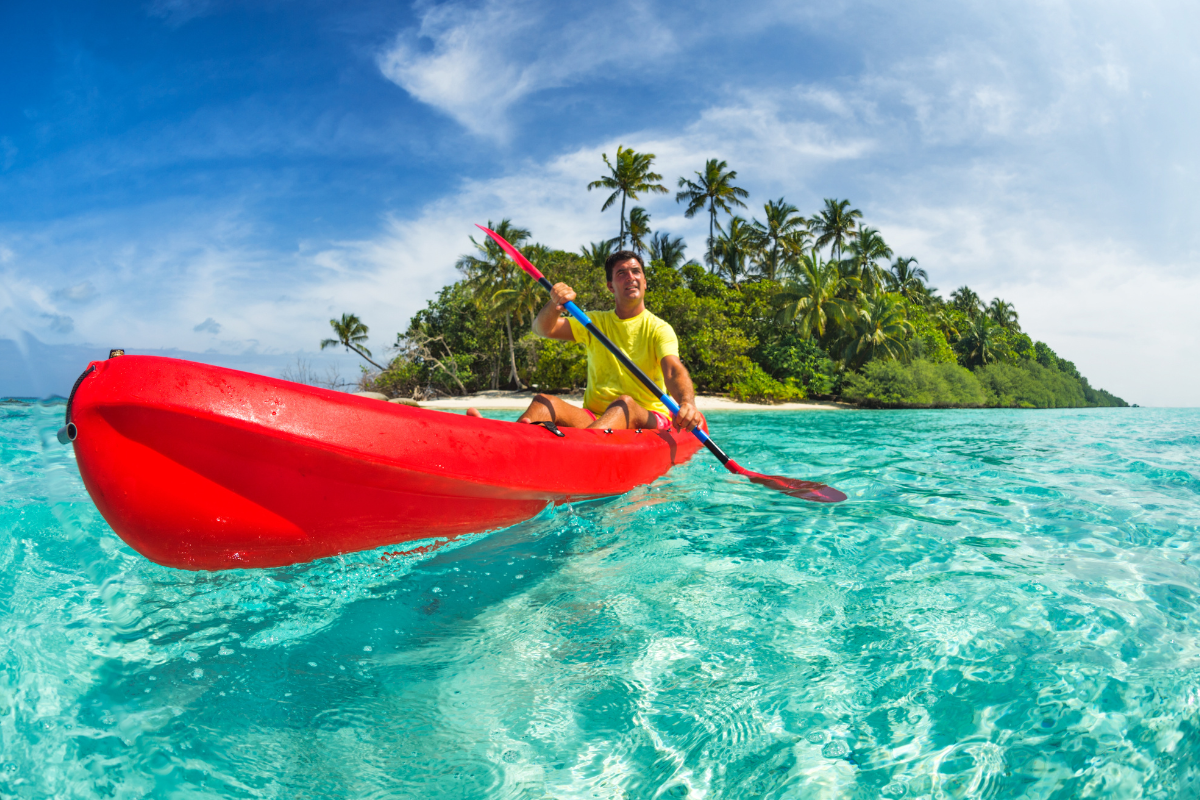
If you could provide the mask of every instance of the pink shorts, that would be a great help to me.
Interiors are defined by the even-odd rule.
[[[671,418],[657,411],[650,411],[656,423],[656,430],[663,431],[671,430],[672,425]],[[593,421],[597,419],[597,415],[589,409],[585,408],[583,410],[590,415]]]

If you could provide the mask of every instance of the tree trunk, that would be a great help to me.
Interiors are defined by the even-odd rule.
[[[715,205],[710,203],[710,231],[708,239],[708,263],[711,270],[715,270],[715,259],[713,255],[714,243],[714,230],[716,210]]]
[[[353,351],[369,363],[382,371],[386,371],[386,368],[375,362],[362,351],[356,347],[348,345],[347,348]]]
[[[515,349],[512,335],[510,314],[506,314],[505,319],[510,355],[511,377],[517,388],[521,389],[525,388],[520,380],[515,359]]]
[[[620,250],[624,249],[625,225],[625,216],[626,196],[623,191],[622,196],[622,204],[620,213],[621,215],[620,225],[619,244],[618,249]]]

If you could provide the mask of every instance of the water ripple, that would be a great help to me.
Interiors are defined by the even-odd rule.
[[[713,414],[721,445],[754,470],[829,482],[851,497],[836,507],[806,503],[731,476],[703,454],[656,482],[620,497],[552,509],[514,528],[393,556],[390,549],[259,572],[185,573],[148,564],[114,537],[84,493],[69,451],[54,440],[62,405],[4,403],[0,416],[0,796],[475,797],[1180,797],[1193,794],[1200,747],[1200,439],[1200,412],[1155,410]]]

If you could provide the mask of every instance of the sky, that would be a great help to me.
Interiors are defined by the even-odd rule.
[[[944,296],[961,285],[1015,304],[1024,330],[1072,361],[1093,383],[1139,405],[1200,406],[1200,135],[1200,5],[1181,2],[761,2],[756,4],[497,0],[450,2],[159,0],[50,3],[8,0],[0,5],[0,301],[0,397],[64,394],[87,362],[115,347],[184,357],[277,375],[302,360],[313,369],[357,373],[356,357],[318,349],[333,317],[356,312],[370,328],[372,351],[385,352],[413,314],[456,276],[454,261],[468,251],[474,224],[510,218],[544,244],[570,250],[617,234],[617,211],[600,212],[604,194],[586,190],[619,144],[650,153],[670,188],[714,157],[725,159],[749,193],[747,217],[781,196],[810,215],[828,198],[848,199],[901,256],[915,256]],[[672,194],[643,199],[654,229],[686,237],[691,256],[701,256],[707,223],[686,219]]]

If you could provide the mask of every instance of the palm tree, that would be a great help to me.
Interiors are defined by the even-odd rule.
[[[503,314],[510,314],[518,320],[527,319],[531,327],[537,313],[545,303],[540,285],[521,270],[520,277],[514,284],[494,290],[492,297],[492,311]],[[558,272],[548,263],[554,251],[540,243],[522,247],[522,254],[532,263],[541,270],[552,273]]]
[[[807,222],[798,212],[795,206],[788,204],[782,197],[775,201],[768,201],[764,206],[766,221],[761,224],[756,218],[753,222],[758,248],[762,252],[758,268],[759,273],[768,280],[776,281],[782,272],[785,262],[792,260],[803,252],[808,238]]]
[[[952,343],[957,342],[961,335],[958,323],[954,317],[947,312],[948,307],[940,297],[931,294],[929,297],[930,319],[946,336],[948,341]]]
[[[613,190],[602,206],[602,211],[607,210],[620,197],[621,201],[620,216],[619,249],[623,249],[627,230],[626,226],[625,207],[627,198],[638,200],[640,192],[668,193],[668,188],[656,182],[662,180],[662,175],[652,172],[651,168],[656,155],[650,153],[637,153],[630,148],[624,148],[619,145],[617,149],[615,164],[609,161],[607,154],[603,155],[604,162],[608,166],[610,174],[588,184],[589,191],[595,188],[603,188]]]
[[[863,226],[851,242],[849,248],[854,271],[862,282],[868,294],[874,294],[883,284],[883,271],[878,262],[892,257],[893,252],[876,229]]]
[[[967,328],[957,344],[958,349],[966,356],[966,366],[972,367],[985,365],[996,361],[1003,353],[1003,345],[1000,334],[1003,328],[986,315],[979,314],[969,320]]]
[[[465,273],[473,292],[476,304],[491,313],[503,315],[510,354],[510,378],[518,388],[524,388],[516,366],[514,338],[512,334],[511,317],[514,310],[509,303],[497,302],[498,298],[509,297],[500,294],[506,290],[521,290],[523,282],[531,281],[524,271],[515,265],[490,237],[483,237],[482,243],[470,237],[471,242],[477,250],[477,255],[463,255],[456,263],[456,267]],[[489,219],[488,227],[518,248],[530,238],[530,231],[513,225],[506,217],[495,227]]]
[[[843,246],[856,227],[856,220],[862,219],[862,211],[849,208],[849,201],[826,198],[824,207],[808,224],[816,236],[815,246],[819,248],[830,244],[835,261],[840,261]]]
[[[932,290],[927,286],[928,274],[923,268],[911,266],[917,263],[916,257],[910,258],[898,257],[884,276],[889,290],[899,294],[911,302],[923,305],[928,304]]]
[[[1002,327],[1015,332],[1020,332],[1019,317],[1013,305],[995,297],[986,309],[987,315],[995,322]]]
[[[870,297],[858,309],[854,320],[842,342],[841,359],[848,369],[856,369],[870,359],[896,359],[904,357],[908,350],[907,339],[914,334],[914,326],[906,319],[903,301],[897,294],[879,293]]]
[[[323,339],[319,345],[322,350],[340,345],[364,358],[369,363],[382,371],[386,369],[372,359],[370,350],[363,344],[368,338],[369,329],[355,314],[343,313],[341,319],[331,319],[330,324],[337,338]]]
[[[581,247],[581,255],[595,268],[602,270],[607,259],[616,250],[615,245],[617,240],[605,240],[601,242],[594,242],[587,246]]]
[[[651,234],[649,222],[651,216],[641,206],[636,206],[630,209],[628,225],[628,231],[631,249],[641,255],[646,251],[647,247],[646,243]]]
[[[979,315],[982,310],[982,302],[978,295],[967,286],[962,286],[951,293],[951,305],[963,313],[969,318],[973,318]]]
[[[796,264],[797,278],[786,283],[773,300],[778,310],[777,320],[786,325],[795,321],[805,334],[823,340],[831,337],[835,326],[841,326],[854,319],[855,313],[854,304],[840,297],[843,279],[835,264],[821,261],[819,254],[811,252],[801,255]]]
[[[736,286],[747,271],[747,262],[757,248],[757,239],[754,228],[742,216],[734,216],[730,219],[728,233],[718,225],[717,229],[720,233],[714,247],[714,254],[717,260],[717,270],[728,277],[731,283]]]
[[[651,260],[661,261],[666,267],[677,270],[684,264],[686,245],[682,237],[676,237],[672,238],[670,234],[665,232],[658,232],[653,235],[649,244],[649,253]]]
[[[716,227],[716,217],[718,210],[732,215],[733,206],[746,207],[740,198],[748,197],[747,191],[733,184],[738,172],[727,169],[726,161],[713,158],[707,161],[703,172],[696,172],[697,180],[693,181],[683,177],[679,178],[678,185],[681,190],[676,195],[676,202],[688,201],[685,217],[692,218],[707,207],[710,219],[710,230],[708,240],[708,250],[706,259],[711,268],[714,264],[714,231]]]

